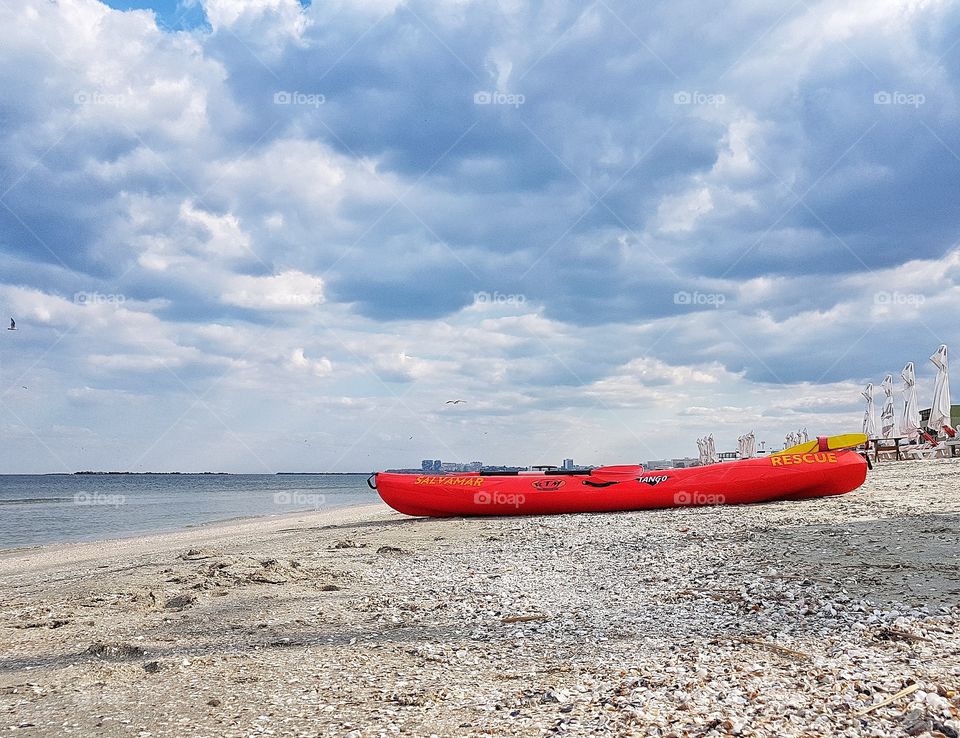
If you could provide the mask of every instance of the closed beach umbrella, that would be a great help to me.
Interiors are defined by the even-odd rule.
[[[893,378],[892,374],[887,374],[882,382],[881,386],[885,394],[885,399],[881,414],[881,433],[884,438],[890,438],[893,436],[895,427],[895,417],[893,393]]]
[[[701,466],[707,464],[706,457],[705,439],[698,437],[696,441],[698,449],[699,463]]]
[[[753,431],[738,438],[739,454],[740,458],[744,459],[753,458],[756,454],[756,441],[754,431]]]
[[[877,438],[877,427],[873,395],[874,386],[873,383],[868,383],[861,394],[866,401],[865,415],[863,422],[863,433],[869,438]]]
[[[707,444],[708,456],[709,458],[708,463],[711,464],[717,463],[718,459],[716,450],[715,441],[713,434],[710,434],[707,438]]]
[[[754,458],[757,454],[756,446],[757,446],[755,431],[751,430],[749,434],[746,437],[746,458]]]
[[[901,373],[903,384],[903,414],[901,422],[901,432],[905,437],[914,438],[921,428],[921,419],[916,396],[916,376],[913,362],[908,362]]]
[[[951,401],[950,397],[947,346],[942,344],[935,354],[930,357],[931,362],[937,366],[938,370],[935,382],[933,402],[928,424],[931,429],[938,431],[945,425],[951,425]]]

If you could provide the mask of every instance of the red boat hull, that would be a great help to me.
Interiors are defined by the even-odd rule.
[[[759,458],[693,468],[644,471],[640,468],[616,467],[616,471],[606,475],[603,468],[580,474],[537,474],[503,475],[457,474],[443,475],[380,473],[375,475],[377,489],[382,499],[392,508],[407,515],[437,517],[523,515],[618,511],[719,504],[745,504],[784,500],[796,500],[842,494],[858,488],[866,479],[867,463],[854,451],[832,451]]]

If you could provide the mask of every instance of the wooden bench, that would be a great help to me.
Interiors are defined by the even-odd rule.
[[[874,450],[874,461],[879,462],[881,453],[894,453],[896,461],[902,460],[901,447],[901,441],[905,440],[905,437],[895,437],[891,438],[881,438],[869,439],[867,443],[868,454],[871,444]]]

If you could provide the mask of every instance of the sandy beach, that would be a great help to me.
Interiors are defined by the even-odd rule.
[[[435,520],[405,518],[380,505],[220,524],[138,539],[44,547],[0,554],[0,728],[15,735],[182,736],[543,736],[554,735],[721,736],[956,736],[960,726],[960,462],[948,461],[881,463],[863,488],[842,497],[795,503],[530,518]]]

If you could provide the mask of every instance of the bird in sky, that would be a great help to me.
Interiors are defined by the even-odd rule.
[[[8,329],[9,330],[17,330],[15,321],[12,317],[10,320],[10,325]]]
[[[467,401],[460,399],[456,399],[458,400],[449,400],[444,404],[461,404],[461,403],[465,404],[466,402]]]

